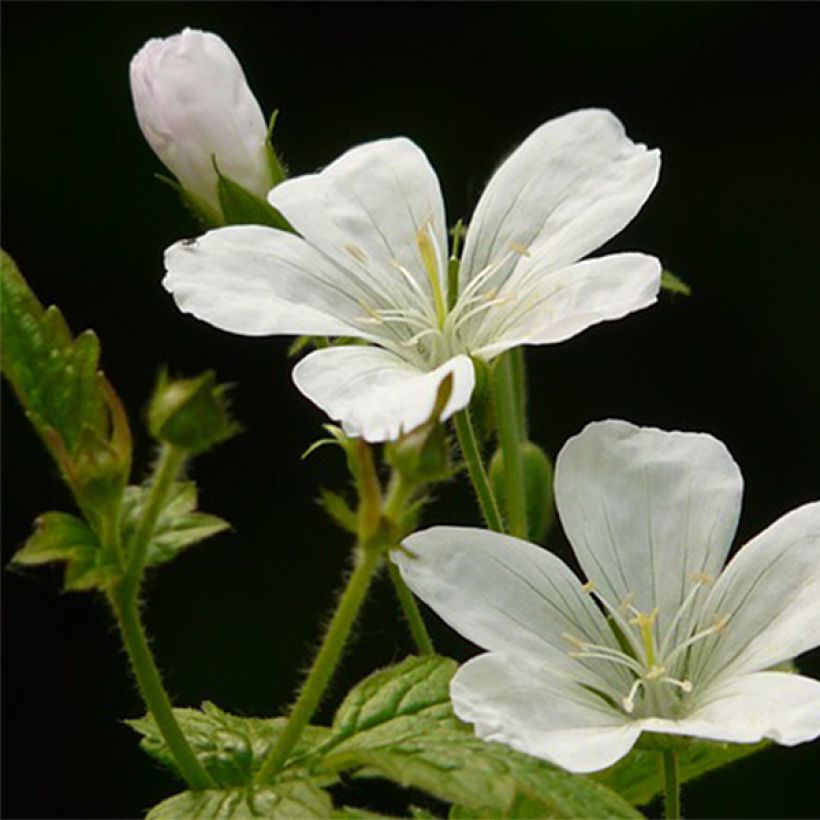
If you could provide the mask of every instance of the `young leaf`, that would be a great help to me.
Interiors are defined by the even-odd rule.
[[[390,778],[401,785],[418,787],[440,799],[453,802],[477,816],[509,817],[525,810],[528,816],[571,817],[640,817],[620,796],[585,777],[571,774],[499,744],[482,741],[474,736],[471,728],[454,717],[449,700],[449,684],[457,664],[446,658],[410,658],[396,666],[373,674],[350,692],[338,711],[333,727],[337,743],[326,750],[322,765],[334,771],[352,771],[354,776]]]
[[[662,792],[664,787],[659,761],[659,754],[655,751],[636,748],[612,767],[594,775],[594,779],[615,791],[634,805],[645,805]],[[770,745],[768,741],[751,744],[735,744],[693,739],[678,749],[679,777],[682,784],[706,773],[758,752]]]
[[[250,785],[272,746],[278,739],[286,723],[286,718],[267,719],[238,717],[222,711],[212,703],[205,702],[200,709],[176,708],[174,713],[180,726],[195,754],[218,786],[228,789]],[[143,736],[141,748],[165,765],[174,768],[174,760],[153,719],[147,716],[126,722]],[[328,738],[331,731],[322,727],[309,726],[305,731],[291,754],[287,770],[289,776],[296,778],[312,778],[311,773],[299,763],[305,755]],[[317,774],[316,778],[324,784],[333,782],[335,778],[322,777]]]
[[[332,805],[330,797],[324,790],[309,781],[282,779],[274,785],[254,790],[238,788],[219,790],[187,791],[167,799],[150,810],[147,816],[148,820],[179,820],[183,818],[245,818],[258,817],[287,820],[299,818],[323,818],[332,816]]]
[[[97,537],[84,521],[71,515],[59,512],[50,512],[42,515],[35,521],[36,529],[25,545],[13,558],[13,564],[29,566],[61,561],[66,562],[64,585],[65,590],[78,591],[94,588],[105,589],[119,574],[118,567],[107,560],[106,554],[101,550]]]
[[[159,516],[153,536],[148,546],[146,564],[150,566],[164,563],[172,559],[184,549],[229,528],[229,524],[218,516],[196,512],[197,492],[195,482],[178,482],[173,486],[166,505]],[[128,486],[124,493],[122,511],[123,543],[128,544],[139,526],[150,488],[139,486]]]

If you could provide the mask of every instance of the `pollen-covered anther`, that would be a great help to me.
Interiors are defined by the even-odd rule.
[[[528,257],[532,255],[528,247],[525,245],[516,241],[510,241],[509,246],[512,251],[520,256],[524,256]]]
[[[360,262],[364,263],[366,261],[367,257],[366,253],[361,248],[356,245],[352,243],[348,243],[344,245],[344,249],[355,259]]]
[[[714,578],[706,572],[697,572],[689,575],[689,577],[695,584],[707,586],[712,584],[714,582]]]
[[[725,615],[716,617],[713,626],[713,628],[716,634],[721,634],[725,630],[730,617],[731,616]]]

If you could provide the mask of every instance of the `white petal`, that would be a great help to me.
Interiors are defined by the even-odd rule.
[[[454,629],[484,649],[501,652],[518,653],[548,660],[551,666],[575,669],[573,675],[599,687],[619,691],[623,688],[621,671],[613,664],[596,660],[579,661],[569,655],[577,647],[573,640],[617,647],[602,615],[571,570],[558,558],[546,550],[513,537],[474,528],[440,526],[413,534],[404,540],[403,545],[410,554],[397,550],[391,554],[408,586]]]
[[[543,344],[563,341],[602,321],[616,319],[655,303],[660,286],[661,265],[656,258],[636,253],[625,253],[583,261],[558,270],[549,267],[549,260],[538,255],[522,263],[498,294],[503,301],[483,314],[469,331],[469,338],[477,340],[476,354],[488,358],[520,344]]]
[[[761,672],[731,679],[710,689],[706,694],[704,703],[686,718],[678,721],[655,719],[641,721],[641,728],[648,731],[684,735],[740,743],[752,743],[767,738],[788,746],[812,740],[820,735],[820,682],[800,675],[775,672]]]
[[[298,388],[333,419],[339,421],[348,435],[374,442],[396,439],[403,432],[408,432],[426,421],[434,409],[438,388],[445,376],[452,373],[454,381],[451,396],[441,416],[442,421],[467,405],[474,386],[474,368],[468,357],[459,354],[431,372],[421,371],[389,351],[369,346],[344,346],[317,350],[302,359],[293,370],[293,379]]]
[[[373,293],[374,308],[389,305],[406,305],[418,299],[420,288],[432,310],[432,290],[421,258],[417,237],[419,230],[429,222],[438,248],[438,266],[442,281],[446,284],[447,236],[443,202],[437,177],[421,149],[405,137],[371,142],[349,150],[318,174],[291,178],[270,191],[269,200],[300,234],[338,264],[345,267]],[[397,267],[397,263],[403,266],[415,282],[415,289]]]
[[[739,550],[715,584],[704,604],[701,628],[709,627],[718,617],[728,619],[722,632],[693,648],[692,661],[697,676],[706,680],[729,673],[738,674],[757,671],[794,657],[820,644],[820,501],[803,506],[786,514]]]
[[[265,146],[267,130],[262,111],[248,86],[240,64],[223,40],[213,33],[186,29],[180,34],[164,39],[151,39],[131,61],[130,76],[134,105],[141,129],[152,148],[185,188],[220,212],[213,161],[215,155],[221,172],[261,197],[265,196],[272,182]]]
[[[613,606],[632,596],[635,608],[647,613],[659,607],[658,624],[661,635],[694,583],[693,575],[701,573],[714,577],[721,568],[737,524],[743,483],[739,469],[723,444],[709,435],[663,431],[612,420],[591,424],[565,444],[557,459],[555,482],[557,508],[565,530],[585,573]],[[682,618],[677,628],[686,629],[690,620]]]
[[[295,334],[344,335],[374,338],[360,323],[366,313],[346,291],[344,274],[302,239],[292,234],[259,226],[233,226],[211,231],[196,240],[179,242],[167,249],[165,259],[167,274],[163,281],[165,288],[172,293],[180,309],[224,330],[244,335]]]
[[[524,663],[516,656],[491,653],[478,656],[461,667],[451,682],[451,697],[455,713],[461,719],[474,725],[477,736],[485,740],[500,742],[522,752],[547,760],[573,772],[590,772],[606,768],[628,753],[640,733],[640,729],[579,684],[555,673],[549,666],[534,667]]]
[[[660,164],[660,153],[630,141],[618,119],[607,110],[588,109],[576,111],[549,121],[535,130],[501,166],[490,181],[479,202],[469,228],[461,268],[462,288],[485,267],[508,253],[511,243],[540,250],[556,269],[564,267],[590,253],[620,231],[637,213],[657,182]],[[515,257],[505,264],[492,284],[497,286],[515,266],[519,259]]]

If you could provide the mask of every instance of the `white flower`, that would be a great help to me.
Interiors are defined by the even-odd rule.
[[[133,57],[130,67],[130,79],[135,110],[141,130],[154,151],[187,191],[220,213],[214,157],[221,173],[264,199],[271,186],[271,174],[266,147],[267,131],[262,111],[248,86],[240,64],[226,43],[215,34],[186,28],[182,33],[165,39],[152,39]]]
[[[483,739],[499,741],[578,773],[606,768],[628,752],[643,730],[744,743],[770,738],[786,746],[808,741],[820,735],[820,682],[795,674],[767,670],[820,644],[820,502],[810,503],[785,515],[742,548],[721,572],[736,527],[742,491],[742,475],[723,444],[708,435],[663,432],[618,421],[594,423],[566,443],[558,457],[555,478],[556,500],[562,523],[588,582],[584,585],[562,561],[546,550],[511,537],[469,528],[438,527],[410,536],[392,556],[409,586],[456,630],[488,651],[462,665],[450,685],[454,709]]]
[[[271,190],[269,199],[301,236],[259,227],[228,227],[167,249],[165,285],[181,309],[226,330],[244,335],[305,334],[357,337],[375,346],[339,346],[312,352],[296,366],[293,376],[298,388],[345,428],[347,434],[373,441],[392,439],[424,422],[432,411],[439,383],[448,372],[454,374],[453,392],[442,419],[467,405],[475,381],[471,355],[488,359],[516,345],[560,342],[603,320],[618,318],[656,301],[661,269],[657,259],[636,253],[621,253],[578,262],[622,229],[634,217],[657,182],[660,153],[630,141],[617,117],[604,110],[581,110],[550,121],[538,128],[498,169],[480,199],[467,234],[457,283],[448,284],[447,224],[438,180],[422,150],[405,138],[382,140],[352,148],[320,173],[291,179]]]

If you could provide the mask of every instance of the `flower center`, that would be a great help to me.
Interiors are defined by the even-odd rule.
[[[564,637],[574,646],[570,653],[575,658],[603,661],[627,670],[631,679],[629,687],[618,699],[620,708],[629,715],[677,718],[685,710],[686,698],[695,688],[687,673],[689,650],[694,644],[723,631],[728,618],[720,617],[709,627],[695,631],[695,619],[691,618],[694,603],[701,589],[713,581],[704,572],[692,577],[692,587],[662,633],[659,627],[657,607],[650,612],[639,611],[632,604],[634,597],[631,593],[615,607],[596,590],[592,581],[585,584],[584,590],[595,597],[607,614],[607,618],[620,649],[580,640],[568,633]],[[624,679],[618,676],[619,686]]]

